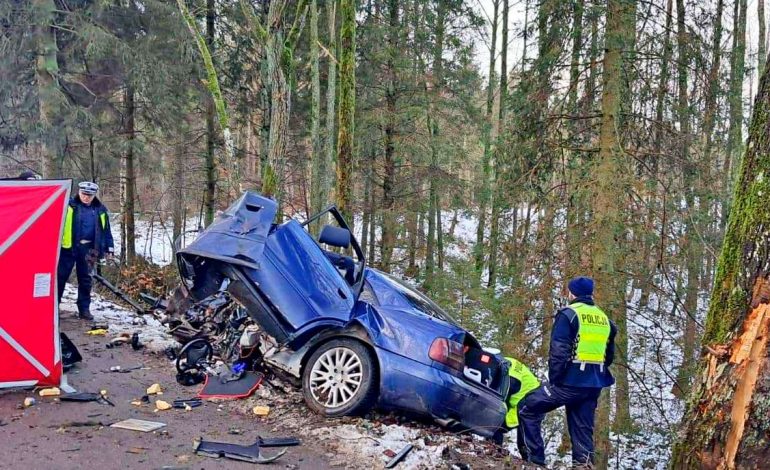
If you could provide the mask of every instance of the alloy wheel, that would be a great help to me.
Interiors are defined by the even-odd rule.
[[[349,402],[360,389],[363,373],[361,358],[351,349],[344,347],[335,347],[323,353],[312,366],[310,377],[310,390],[314,399],[328,408],[335,408],[343,406]]]

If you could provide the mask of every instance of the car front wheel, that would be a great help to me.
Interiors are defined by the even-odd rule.
[[[360,342],[351,338],[337,338],[323,344],[312,354],[303,371],[303,393],[306,403],[313,410],[328,417],[337,416],[362,414],[369,410],[374,403],[377,394],[375,362],[372,352]]]

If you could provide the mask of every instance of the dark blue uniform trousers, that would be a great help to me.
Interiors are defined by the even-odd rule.
[[[529,461],[543,465],[545,464],[545,453],[544,444],[541,432],[541,424],[547,413],[562,406],[566,406],[567,423],[571,441],[573,464],[579,464],[593,462],[594,447],[593,442],[594,417],[601,388],[586,388],[554,385],[549,383],[544,383],[528,395],[519,405],[519,431],[523,431],[524,439],[529,455]]]
[[[58,295],[58,301],[60,302],[65,289],[65,285],[74,267],[76,268],[76,272],[78,283],[77,307],[79,312],[84,312],[89,311],[91,298],[92,279],[90,273],[91,268],[88,260],[89,252],[93,247],[93,243],[88,244],[79,244],[70,249],[61,249],[57,273]]]

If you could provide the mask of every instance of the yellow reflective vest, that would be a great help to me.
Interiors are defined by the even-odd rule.
[[[518,426],[518,403],[528,394],[535,389],[540,386],[540,382],[534,374],[523,364],[514,358],[505,357],[511,364],[509,371],[509,376],[514,378],[521,383],[519,391],[509,397],[508,402],[508,410],[506,414],[505,420],[507,428],[513,428]]]
[[[74,208],[70,205],[68,205],[65,217],[64,228],[61,244],[61,248],[70,249],[73,245],[73,230]],[[107,213],[102,211],[99,215],[100,224],[103,231],[106,229],[107,221]]]
[[[574,303],[569,306],[576,312],[579,327],[574,362],[592,364],[598,364],[603,365],[606,357],[606,353],[607,345],[611,330],[610,322],[606,314],[598,307],[581,303]]]

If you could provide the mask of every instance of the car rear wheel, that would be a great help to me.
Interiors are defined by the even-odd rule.
[[[377,394],[375,362],[372,352],[359,341],[351,338],[337,338],[323,344],[312,354],[303,371],[303,393],[306,403],[312,410],[327,416],[337,416],[362,414],[369,410],[374,403]]]

